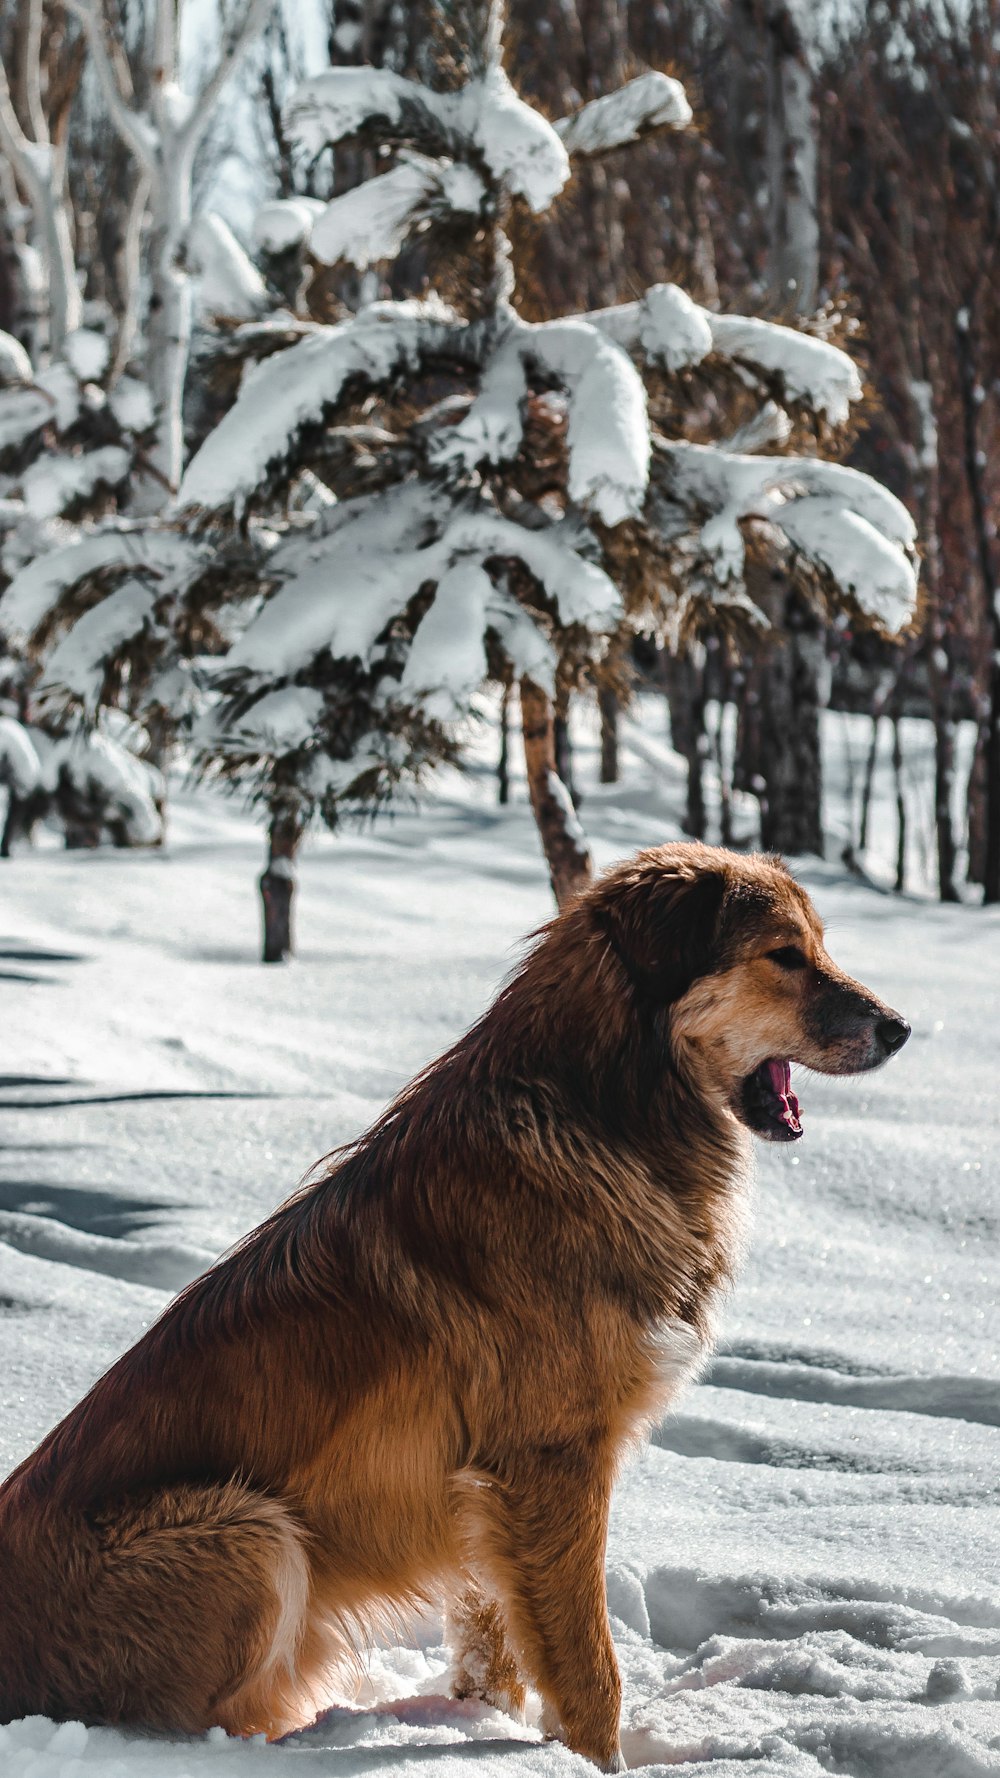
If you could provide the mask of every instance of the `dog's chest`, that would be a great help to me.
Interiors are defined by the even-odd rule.
[[[649,1400],[647,1413],[662,1413],[703,1365],[711,1347],[689,1323],[674,1317],[663,1317],[648,1330],[644,1342],[644,1354]]]
[[[705,1364],[713,1348],[720,1305],[741,1263],[746,1248],[753,1183],[752,1155],[748,1143],[739,1157],[741,1165],[731,1170],[725,1191],[715,1199],[715,1215],[704,1220],[701,1236],[685,1268],[686,1291],[671,1291],[680,1314],[665,1311],[652,1317],[640,1336],[639,1367],[643,1380],[638,1393],[640,1419],[650,1419],[663,1413]]]

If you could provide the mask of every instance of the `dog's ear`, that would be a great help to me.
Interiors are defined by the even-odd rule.
[[[595,909],[602,928],[637,993],[645,1002],[665,1006],[679,999],[697,978],[710,972],[717,956],[720,920],[727,884],[724,870],[664,868],[642,870],[607,886],[610,892]]]

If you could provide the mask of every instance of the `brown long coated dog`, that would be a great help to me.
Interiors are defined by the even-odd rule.
[[[909,1026],[830,961],[812,903],[777,860],[669,844],[616,868],[554,921],[482,1020],[401,1094],[371,1130],[213,1269],[189,1287],[0,1490],[0,1720],[34,1713],[179,1731],[281,1732],[310,1718],[325,1677],[383,1612],[448,1593],[458,1692],[518,1710],[530,1679],[564,1741],[608,1770],[619,1770],[620,1683],[607,1619],[603,1563],[610,1490],[622,1454],[700,1361],[739,1253],[751,1131],[782,1141],[802,1133],[788,1061],[833,1074],[874,1069],[907,1038]]]

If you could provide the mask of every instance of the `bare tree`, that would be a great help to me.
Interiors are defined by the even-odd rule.
[[[996,894],[1000,896],[1000,681],[995,664],[1000,631],[993,592],[996,580],[990,510],[1000,493],[995,466],[1000,435],[997,377],[1000,372],[1000,208],[996,172],[999,141],[996,95],[1000,13],[995,0],[973,0],[960,18],[907,0],[890,0],[864,19],[861,38],[845,46],[838,70],[839,103],[829,111],[824,151],[831,230],[831,272],[846,277],[863,313],[873,382],[881,399],[856,447],[855,461],[880,466],[917,515],[922,542],[925,597],[922,640],[899,661],[900,708],[925,680],[935,731],[934,796],[939,892],[944,901],[958,898],[955,761],[958,717],[981,714],[980,740],[969,790],[970,878],[985,875],[988,835],[992,834]]]
[[[67,0],[85,28],[92,63],[113,124],[135,160],[139,175],[135,210],[148,203],[150,218],[149,261],[150,298],[146,324],[148,373],[156,415],[156,440],[150,455],[150,474],[143,503],[150,512],[166,504],[179,488],[184,456],[182,400],[190,349],[192,323],[190,278],[184,260],[190,222],[195,158],[220,97],[246,51],[265,26],[275,0],[251,0],[231,27],[213,68],[195,95],[186,95],[178,85],[180,9],[175,0],[156,0],[150,48],[148,113],[140,110],[125,82],[103,17],[94,0]]]
[[[66,194],[66,131],[54,135],[42,96],[43,0],[25,0],[19,19],[19,69],[24,121],[19,118],[4,66],[0,59],[0,147],[28,201],[34,221],[34,244],[41,255],[48,292],[47,347],[52,354],[60,352],[67,336],[81,325],[82,305],[75,263],[70,212]]]

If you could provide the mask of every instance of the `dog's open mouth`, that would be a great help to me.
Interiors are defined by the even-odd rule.
[[[803,1133],[798,1100],[791,1088],[790,1061],[784,1060],[767,1060],[744,1079],[740,1107],[742,1120],[757,1134],[771,1141],[796,1141]]]

